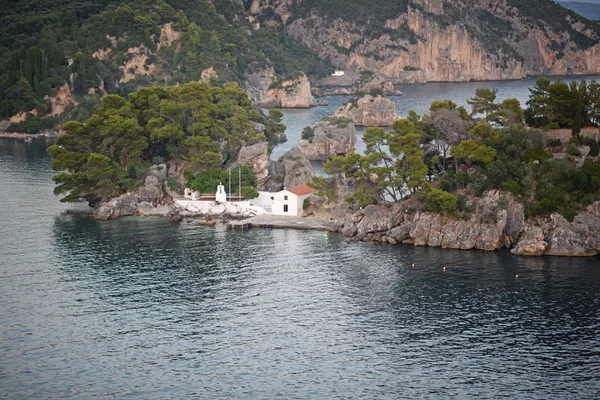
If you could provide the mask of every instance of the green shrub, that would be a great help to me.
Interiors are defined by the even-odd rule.
[[[306,198],[305,200],[304,198],[303,205],[303,209],[305,210],[309,208],[310,206],[310,202],[308,198]]]
[[[581,153],[579,149],[576,144],[572,143],[569,143],[566,147],[565,152],[566,150],[566,153],[573,156],[580,157],[581,155]]]
[[[314,128],[310,126],[308,126],[304,128],[301,134],[301,138],[302,140],[306,140],[312,143],[312,139],[314,138]]]
[[[511,181],[506,181],[501,183],[501,189],[509,192],[513,194],[518,196],[523,195],[524,191],[522,186],[514,180],[509,180]]]
[[[176,191],[178,187],[178,184],[176,179],[172,177],[169,177],[168,180],[168,186],[171,191]]]
[[[562,143],[560,139],[551,139],[547,142],[547,146],[550,147],[557,147],[561,145]]]
[[[253,199],[258,197],[259,195],[257,191],[252,187],[248,186],[242,186],[241,189],[241,195],[247,199]]]
[[[443,190],[437,189],[428,184],[419,192],[419,199],[423,204],[426,210],[448,213],[450,214],[455,213],[458,209],[458,201],[457,197]]]

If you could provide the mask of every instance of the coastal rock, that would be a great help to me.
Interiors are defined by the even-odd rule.
[[[484,250],[491,251],[500,248],[504,244],[502,240],[503,234],[507,219],[507,210],[500,210],[492,217],[496,220],[488,223],[481,224],[479,233],[475,247],[480,250]]]
[[[233,169],[243,166],[250,166],[256,172],[258,189],[262,190],[263,189],[269,176],[270,159],[269,156],[268,143],[264,141],[261,141],[254,144],[242,146],[236,155],[233,162],[226,168]]]
[[[419,213],[415,218],[412,228],[410,232],[410,236],[415,246],[440,246],[442,242],[441,228],[442,226],[442,215],[435,213]]]
[[[600,218],[588,212],[585,212],[577,215],[572,223],[569,222],[557,213],[550,216],[554,226],[549,235],[547,240],[548,246],[545,252],[546,255],[565,256],[592,256],[600,254]]]
[[[337,110],[334,115],[337,117],[343,117],[351,119],[356,126],[391,126],[393,122],[398,118],[396,112],[396,103],[389,98],[379,95],[374,96],[369,94],[364,96],[354,99],[344,105]]]
[[[480,230],[480,224],[462,220],[450,220],[443,226],[443,239],[441,245],[442,248],[457,249],[461,249],[465,250],[472,249],[476,246]]]
[[[359,211],[353,215],[353,220],[358,221],[357,226],[357,237],[363,237],[375,233],[380,233],[381,235],[403,222],[404,214],[403,209],[401,204],[397,203],[398,204],[382,205],[370,205]]]
[[[103,203],[98,207],[93,210],[92,215],[95,219],[105,220],[114,219],[123,216],[135,215],[137,212],[137,206],[139,199],[137,195],[133,193],[128,193],[120,196],[107,202]]]
[[[525,218],[524,207],[522,203],[518,202],[513,199],[512,198],[507,209],[507,217],[506,224],[504,229],[504,233],[509,240],[509,243],[507,243],[507,247],[512,247],[512,245],[516,244],[521,234],[525,228]]]
[[[137,205],[137,214],[144,216],[155,216],[166,217],[170,215],[174,210],[174,205],[160,205],[154,206],[150,203],[146,202],[142,202]]]
[[[319,160],[323,161],[331,159],[333,155],[347,155],[355,151],[356,147],[356,130],[354,124],[348,120],[327,118],[318,122],[310,128],[314,131],[314,136],[308,140],[300,139],[296,148],[310,160]]]
[[[511,249],[511,254],[529,256],[542,256],[549,244],[544,239],[544,235],[542,229],[539,227],[531,225],[527,225],[520,240],[515,247]]]
[[[265,94],[262,100],[258,101],[258,106],[266,108],[306,108],[315,107],[317,104],[311,92],[311,86],[305,74],[300,74],[299,76],[293,79],[284,81],[277,87],[273,88],[271,85],[269,90]]]

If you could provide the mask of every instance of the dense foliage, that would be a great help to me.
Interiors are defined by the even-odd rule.
[[[241,3],[233,0],[142,0],[100,1],[78,0],[18,0],[3,8],[0,18],[0,113],[4,117],[34,110],[42,117],[52,110],[46,96],[54,96],[64,83],[70,83],[77,97],[85,97],[92,90],[102,94],[117,94],[124,96],[140,87],[154,84],[173,85],[200,80],[202,70],[213,67],[216,73],[215,82],[243,82],[248,72],[272,66],[278,74],[287,75],[302,71],[312,74],[327,73],[333,68],[312,52],[292,39],[279,28],[267,25],[256,30],[245,18],[245,9]],[[168,46],[159,47],[162,27],[169,22],[180,38]],[[127,64],[138,52],[140,65]],[[77,117],[82,122],[90,116],[89,112]],[[129,71],[135,76],[125,77]],[[64,119],[78,116],[69,114]]]
[[[358,208],[373,203],[393,202],[415,195],[424,209],[456,215],[471,212],[467,199],[479,196],[487,190],[496,189],[513,195],[525,204],[527,216],[547,215],[556,211],[570,220],[587,205],[600,199],[600,144],[594,139],[575,135],[567,145],[558,140],[546,140],[542,131],[524,125],[523,112],[517,99],[509,99],[496,103],[496,89],[479,88],[469,103],[472,107],[472,114],[449,100],[434,101],[428,114],[421,117],[411,110],[407,118],[395,121],[391,131],[387,132],[379,128],[368,128],[363,139],[366,144],[365,155],[354,153],[344,157],[335,156],[325,164],[325,172],[352,180],[355,190],[346,198]],[[596,90],[597,83],[575,83],[569,86],[559,80],[552,84],[540,78],[531,92],[528,104],[546,112],[545,120],[571,128],[577,121],[578,112],[571,107],[577,104],[577,93],[585,92],[580,113],[583,123],[597,123],[595,100],[590,94]],[[336,198],[334,178],[316,177],[309,184],[330,198]],[[589,158],[581,160],[583,145],[589,146]],[[539,103],[550,105],[545,108],[538,108]],[[542,97],[540,88],[545,88]]]
[[[220,170],[244,143],[262,140],[256,134],[251,123],[274,123],[252,106],[246,92],[234,83],[225,84],[223,88],[212,87],[204,83],[190,83],[180,87],[148,87],[131,94],[129,102],[117,95],[107,95],[92,117],[86,122],[71,121],[64,126],[65,133],[48,151],[53,158],[53,170],[64,171],[53,178],[56,183],[55,194],[66,194],[62,201],[73,202],[90,199],[99,196],[106,199],[114,197],[135,186],[137,181],[152,163],[161,163],[165,160],[180,159],[189,161],[191,174],[206,171]]]
[[[589,83],[583,81],[579,82],[572,81],[570,85],[559,79],[552,83],[548,78],[538,78],[533,88],[530,89],[530,98],[527,103],[528,108],[525,112],[527,123],[532,126],[547,128],[572,128],[574,134],[578,134],[583,126],[591,124],[600,125],[600,84],[594,80]]]

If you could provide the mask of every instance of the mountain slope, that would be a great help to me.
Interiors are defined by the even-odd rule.
[[[249,71],[271,68],[279,75],[290,75],[297,72],[328,73],[333,68],[275,26],[259,26],[248,16],[242,3],[236,0],[123,0],[119,1],[97,0],[10,0],[0,19],[0,112],[5,118],[35,109],[38,115],[59,115],[52,108],[52,99],[59,95],[76,98],[80,104],[85,103],[96,94],[100,96],[110,93],[125,95],[138,88],[152,84],[177,85],[192,81],[212,79],[214,83],[233,81],[241,83]],[[84,120],[91,112],[94,104],[89,104],[80,112],[69,116]]]
[[[533,0],[526,3],[516,0],[448,0],[412,0],[369,2],[354,0],[336,0],[325,2],[317,0],[254,0],[250,9],[257,15],[275,15],[274,20],[281,19],[290,35],[336,65],[372,71],[395,82],[458,81],[497,79],[518,79],[528,75],[557,74],[555,75],[600,73],[600,23],[589,21],[549,0]]]

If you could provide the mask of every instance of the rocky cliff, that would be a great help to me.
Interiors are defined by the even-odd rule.
[[[307,159],[312,160],[325,161],[331,159],[333,155],[347,155],[355,151],[356,147],[356,130],[354,125],[350,120],[335,118],[325,118],[309,128],[312,133],[311,137],[307,139],[300,139],[298,144],[295,148],[303,154]]]
[[[393,122],[397,119],[396,106],[395,102],[388,98],[381,95],[374,95],[368,94],[361,97],[355,98],[338,109],[334,115],[337,117],[343,117],[351,119],[356,126],[391,126]]]
[[[387,205],[372,205],[344,217],[337,215],[335,219],[337,230],[356,241],[373,241],[466,250],[473,249],[491,251],[503,248],[511,249],[512,254],[532,256],[550,255],[567,256],[594,256],[600,254],[600,202],[593,203],[585,212],[579,214],[571,224],[557,213],[546,219],[526,220],[523,205],[514,200],[505,198],[501,201],[502,195],[497,191],[488,191],[479,200],[472,200],[473,213],[468,220],[433,212],[419,211],[413,200]],[[326,207],[324,201],[315,198],[310,201],[318,207],[310,209],[310,217],[319,219],[323,216],[330,216],[332,207]]]
[[[396,83],[411,82],[521,79],[527,75],[600,74],[600,23],[589,21],[549,0],[539,0],[532,4],[509,0],[492,1],[488,0],[449,1],[435,0],[410,0],[395,2],[386,1],[373,5],[352,0],[345,1],[344,7],[331,7],[315,0],[302,0],[295,2],[284,0],[255,1],[254,13],[260,14],[273,13],[280,16],[288,33],[324,58],[329,58],[333,64],[348,69],[369,70]]]
[[[270,160],[269,156],[268,143],[264,141],[260,141],[260,142],[249,145],[242,146],[236,155],[233,161],[228,165],[226,169],[234,169],[243,166],[251,166],[257,177],[257,187],[260,191],[264,188],[269,175]]]
[[[311,164],[309,159],[295,147],[283,155],[278,161],[271,163],[269,174],[269,178],[265,185],[265,190],[275,192],[287,188],[291,188],[308,182],[315,173],[314,169]]]
[[[253,95],[256,103],[259,107],[268,108],[309,108],[317,105],[316,101],[313,96],[311,90],[311,85],[305,74],[301,74],[296,78],[282,81],[281,83],[271,82],[261,100],[260,95],[264,90],[265,86],[264,80],[260,80],[261,76],[269,77],[269,73],[264,73],[256,78],[257,85],[257,89],[251,89],[250,91]]]

